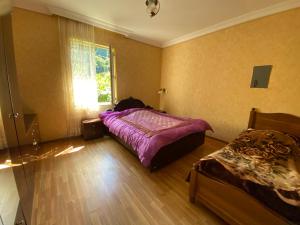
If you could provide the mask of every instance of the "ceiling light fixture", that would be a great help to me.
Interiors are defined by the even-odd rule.
[[[146,11],[147,13],[151,18],[158,14],[158,13],[160,10],[160,4],[159,0],[146,0],[146,3],[145,3],[147,7]]]

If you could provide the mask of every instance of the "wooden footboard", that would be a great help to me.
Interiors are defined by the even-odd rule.
[[[205,139],[205,132],[197,132],[199,133],[194,133],[184,137],[172,143],[161,148],[151,161],[151,171],[153,171],[159,169],[168,164],[174,161],[191,152],[204,143]]]
[[[190,183],[189,196],[191,203],[199,202],[211,209],[213,211],[221,217],[228,223],[234,225],[286,225],[291,223],[277,213],[265,206],[256,199],[242,190],[232,185],[210,178],[199,172],[197,164],[194,164],[191,174]],[[263,129],[276,130],[296,136],[300,136],[300,117],[283,113],[264,113],[258,112],[253,108],[250,115],[248,128]]]
[[[187,154],[194,150],[199,146],[200,146],[204,143],[205,139],[205,132],[197,132],[199,133],[194,133],[184,137],[172,143],[161,148],[158,152],[153,158],[151,162],[150,169],[151,171],[155,171]],[[132,147],[127,144],[120,138],[111,133],[109,135],[112,137],[120,143],[127,149],[136,156],[137,156],[135,151],[134,151]]]
[[[272,210],[266,207],[257,200],[242,190],[231,185],[212,179],[197,171],[197,165],[194,165],[191,175],[189,193],[190,201],[194,203],[198,202],[206,206],[222,218],[228,223],[232,225],[264,225],[268,224],[277,225],[286,225],[291,224],[285,219]]]

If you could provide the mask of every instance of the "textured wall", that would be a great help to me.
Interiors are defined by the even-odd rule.
[[[41,135],[43,141],[66,137],[66,127],[61,74],[60,61],[58,25],[57,17],[44,15],[26,10],[15,8],[13,12],[13,28],[18,81],[25,112],[36,112],[39,116]],[[140,98],[148,104],[158,108],[159,102],[159,97],[156,93],[160,86],[161,58],[161,49],[144,44],[125,38],[121,35],[100,29],[96,29],[96,42],[99,44],[110,44],[116,49],[116,53],[118,82],[118,96],[121,98],[132,96]]]
[[[116,49],[116,64],[118,83],[118,95],[119,99],[126,97],[133,96],[143,100],[147,104],[157,107],[159,106],[159,96],[157,93],[160,86],[161,79],[160,75],[161,71],[161,55],[162,49],[154,47],[126,38],[119,34],[100,29],[96,29],[95,34],[95,40],[98,44],[109,45]]]
[[[157,90],[160,85],[160,63],[162,68],[161,86],[167,88],[168,92],[161,100],[161,106],[171,113],[180,115],[205,118],[215,128],[215,133],[210,135],[227,140],[231,139],[247,126],[248,115],[252,106],[267,112],[285,112],[300,115],[300,105],[298,101],[300,94],[300,9],[296,9],[236,26],[201,37],[164,49],[161,63],[161,49],[153,47],[125,38],[120,35],[96,28],[96,41],[100,44],[111,44],[116,49],[117,57],[118,90],[120,98],[132,95],[141,98],[148,104],[158,106]],[[13,23],[17,68],[20,90],[26,112],[37,112],[39,116],[43,141],[64,137],[66,133],[65,116],[63,109],[63,95],[60,70],[57,18],[19,9],[14,9],[13,16]],[[274,64],[268,89],[249,89],[253,65]]]
[[[210,135],[226,140],[232,140],[241,130],[246,128],[250,109],[256,107],[265,112],[283,112],[300,115],[300,8],[292,10],[239,25],[207,35],[163,49],[162,62],[162,87],[167,88],[167,94],[161,98],[161,107],[174,114],[187,116],[204,118],[213,126],[215,133]],[[253,65],[273,64],[273,68],[268,89],[249,89]]]
[[[19,84],[20,93],[24,108],[24,112],[28,113],[33,112],[38,114],[40,125],[41,136],[43,140],[50,140],[64,137],[66,133],[66,119],[65,115],[61,74],[60,59],[58,25],[56,17],[47,16],[20,9],[14,9],[13,14],[13,30],[15,49],[16,64],[17,70],[17,77]]]

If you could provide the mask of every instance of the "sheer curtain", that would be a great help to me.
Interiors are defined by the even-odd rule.
[[[2,119],[1,108],[0,111],[0,150],[6,148],[7,146],[6,139],[4,131],[3,121]]]
[[[59,27],[60,39],[61,57],[62,67],[63,85],[65,96],[65,102],[67,117],[67,128],[68,136],[76,136],[80,135],[80,125],[82,119],[87,118],[97,117],[98,111],[98,107],[96,73],[95,56],[94,33],[94,27],[89,25],[74,21],[65,18],[59,17]]]

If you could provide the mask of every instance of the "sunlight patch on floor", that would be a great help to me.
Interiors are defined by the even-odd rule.
[[[57,157],[63,155],[69,154],[80,151],[81,150],[85,148],[85,146],[75,147],[71,146],[69,147],[57,154],[54,156]]]
[[[0,170],[3,169],[5,169],[17,166],[21,166],[21,164],[14,164],[10,161],[12,160],[7,160],[2,164],[0,164]]]

